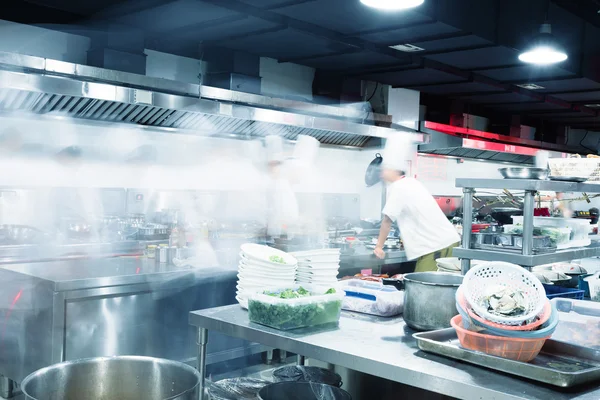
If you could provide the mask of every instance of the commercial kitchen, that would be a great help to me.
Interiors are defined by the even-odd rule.
[[[78,2],[71,0],[13,0],[0,13],[0,307],[0,399],[62,400],[207,399],[366,399],[600,399],[600,74],[600,4],[595,0],[157,0]]]

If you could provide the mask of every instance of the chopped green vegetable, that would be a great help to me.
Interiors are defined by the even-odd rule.
[[[276,255],[271,255],[269,258],[270,261],[273,262],[283,264],[287,264],[284,259],[283,257]]]
[[[337,321],[341,308],[341,301],[334,297],[335,300],[324,301],[307,304],[299,304],[292,302],[281,302],[273,304],[254,299],[250,299],[248,308],[250,321],[284,330],[323,324]],[[266,291],[262,293],[272,297],[283,299],[294,299],[313,296],[311,292],[300,286],[297,290],[291,289],[287,289],[275,292]],[[336,294],[335,288],[331,288],[324,293],[327,294]]]

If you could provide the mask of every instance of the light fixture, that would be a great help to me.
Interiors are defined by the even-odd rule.
[[[424,3],[425,0],[360,0],[364,5],[375,8],[383,10],[395,11],[396,10],[402,10],[416,7]]]
[[[567,60],[568,56],[562,47],[555,39],[551,32],[551,26],[548,22],[541,25],[540,32],[527,49],[519,55],[519,60],[526,63],[541,65],[548,65],[558,63]]]

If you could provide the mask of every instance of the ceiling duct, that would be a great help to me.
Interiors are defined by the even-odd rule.
[[[391,124],[387,127],[375,126],[374,122],[385,118],[366,118],[362,110],[319,105],[179,82],[41,58],[8,53],[0,53],[0,112],[30,112],[38,114],[57,113],[69,117],[112,122],[132,123],[141,125],[184,130],[197,134],[243,138],[262,137],[266,135],[280,135],[289,140],[295,140],[298,135],[309,135],[314,137],[324,144],[340,146],[365,147],[373,137],[383,138],[403,132],[411,134],[414,142],[424,142],[426,135],[404,127]]]
[[[520,164],[533,164],[535,155],[542,149],[553,152],[553,157],[561,157],[563,152],[576,152],[566,147],[543,142],[512,137],[459,126],[448,125],[429,121],[422,121],[422,132],[430,134],[430,142],[419,145],[418,152],[423,153],[498,162],[504,162]]]

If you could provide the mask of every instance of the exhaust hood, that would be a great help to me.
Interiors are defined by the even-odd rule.
[[[412,135],[413,141],[422,143],[427,135],[404,127],[392,124],[390,116],[378,116],[367,119],[363,111],[350,108],[326,106],[221,89],[151,77],[24,55],[0,52],[0,113],[29,112],[38,114],[57,113],[63,116],[91,120],[137,124],[162,128],[174,128],[185,133],[242,138],[262,137],[268,135],[280,135],[289,140],[295,140],[298,135],[311,135],[324,144],[339,146],[365,147],[372,138],[384,138],[404,132]],[[383,120],[388,126],[375,126]]]
[[[523,139],[467,128],[427,121],[423,121],[421,131],[430,134],[430,143],[418,145],[418,151],[422,153],[433,154],[463,158],[467,158],[498,162],[506,162],[520,164],[533,164],[536,153],[543,149],[551,152],[552,157],[563,157],[565,152],[577,152],[564,146],[543,142]]]

